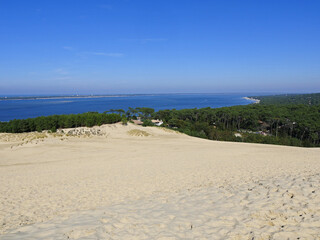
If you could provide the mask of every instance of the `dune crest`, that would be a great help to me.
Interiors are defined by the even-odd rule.
[[[269,145],[222,142],[211,141],[192,137],[159,128],[117,124],[88,128],[65,129],[56,133],[39,133],[39,139],[33,139],[38,133],[16,135],[0,134],[0,238],[7,239],[33,238],[38,239],[101,239],[105,238],[124,239],[136,237],[136,239],[222,239],[226,238],[231,239],[281,239],[285,238],[316,239],[318,233],[320,218],[320,176],[320,149],[311,149]]]

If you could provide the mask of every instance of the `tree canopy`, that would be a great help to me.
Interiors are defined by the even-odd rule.
[[[277,105],[282,104],[280,105],[287,104],[296,104],[315,105],[319,105],[320,103],[320,93],[314,93],[312,94],[285,94],[281,95],[263,96],[252,96],[250,97],[256,99],[260,100],[260,104],[264,105],[265,104],[273,104]]]

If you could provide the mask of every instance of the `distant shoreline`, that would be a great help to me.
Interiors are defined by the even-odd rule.
[[[155,94],[132,94],[127,94],[125,95],[85,95],[67,96],[39,96],[21,97],[0,97],[0,101],[11,100],[38,100],[57,99],[70,99],[89,98],[102,98],[121,97],[140,96],[151,96]]]
[[[258,99],[253,98],[249,97],[243,97],[243,99],[249,100],[254,102],[256,104],[260,103],[260,100]]]
[[[170,93],[166,94],[165,93],[161,94],[127,94],[107,95],[76,95],[56,96],[7,96],[9,97],[4,96],[0,97],[0,101],[15,100],[40,100],[61,99],[72,99],[91,98],[106,98],[121,97],[125,97],[146,96],[153,96],[160,95],[158,96],[165,95],[185,95],[183,94],[192,95],[196,95],[199,93]],[[255,101],[259,101],[261,100],[245,97],[243,97],[243,99]],[[201,95],[206,95],[210,93],[208,93],[204,93]]]

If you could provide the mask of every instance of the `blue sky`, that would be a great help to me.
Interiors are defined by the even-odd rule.
[[[15,0],[0,0],[0,94],[65,94],[160,93],[191,92],[320,92],[320,1],[284,0],[253,1],[175,0],[116,0],[112,1],[84,0],[19,1]]]

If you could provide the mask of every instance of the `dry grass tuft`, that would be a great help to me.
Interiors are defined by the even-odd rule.
[[[43,140],[43,139],[48,137],[46,133],[43,133],[34,132],[30,133],[11,133],[1,134],[0,136],[0,140],[4,141],[5,142],[22,142],[26,143],[30,142],[34,140]]]
[[[140,136],[144,137],[152,135],[151,134],[145,131],[137,129],[133,129],[127,132],[130,136]]]

